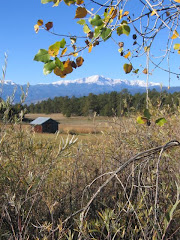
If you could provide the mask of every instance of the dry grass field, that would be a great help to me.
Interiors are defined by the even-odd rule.
[[[110,128],[110,122],[114,121],[111,119],[113,118],[103,117],[98,117],[100,116],[92,117],[81,117],[75,116],[77,117],[72,117],[68,118],[59,113],[57,114],[26,114],[26,118],[34,120],[35,119],[38,117],[49,117],[59,122],[59,129],[60,133],[81,134],[87,134],[92,133],[94,134],[99,133],[102,131],[104,131]]]
[[[34,133],[30,128],[29,124],[15,124],[1,126],[0,137],[0,161],[0,239],[17,239],[17,236],[24,236],[20,239],[74,240],[79,239],[79,234],[83,234],[83,239],[101,239],[116,240],[123,239],[172,240],[180,239],[179,225],[180,219],[179,183],[180,143],[180,126],[179,115],[166,116],[167,122],[162,128],[155,123],[154,117],[150,126],[143,124],[137,124],[135,115],[129,118],[109,118],[97,117],[93,118],[83,117],[66,118],[59,114],[44,115],[28,114],[26,117],[32,120],[39,116],[50,117],[60,122],[59,134]],[[73,142],[72,137],[77,137],[79,141]],[[75,136],[70,135],[74,132],[78,131]]]

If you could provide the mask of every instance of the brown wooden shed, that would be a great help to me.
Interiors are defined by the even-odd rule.
[[[58,131],[58,122],[50,118],[44,117],[39,117],[37,118],[30,123],[33,127],[35,132],[42,133],[56,133],[54,132]]]

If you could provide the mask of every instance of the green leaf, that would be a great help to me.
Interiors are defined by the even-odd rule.
[[[111,36],[111,29],[107,28],[102,28],[101,31],[101,35],[100,35],[105,42],[108,38],[112,37]]]
[[[123,24],[119,27],[117,29],[117,33],[120,37],[121,34],[124,34],[128,36],[130,33],[130,27],[126,24],[125,23]]]
[[[66,42],[64,38],[60,41],[60,48],[64,48],[66,44]]]
[[[95,27],[94,34],[94,38],[98,37],[101,33],[102,26],[98,27]]]
[[[64,70],[64,66],[62,62],[61,62],[59,58],[56,57],[55,59],[55,63],[57,67],[61,69],[63,71]]]
[[[56,64],[54,60],[53,60],[49,61],[49,62],[44,64],[43,72],[45,76],[46,75],[52,72],[56,66]]]
[[[178,44],[174,44],[173,48],[175,49],[173,50],[179,50],[180,48],[180,44],[176,43]]]
[[[99,15],[95,15],[95,17],[94,18],[90,20],[90,24],[94,26],[100,26],[104,23],[103,22],[100,16]]]
[[[152,118],[151,117],[151,115],[148,109],[145,109],[144,112],[144,116],[148,119]]]
[[[90,32],[91,32],[91,31],[87,24],[85,24],[83,28],[84,33],[86,33],[86,34]]]
[[[126,74],[131,72],[132,69],[132,65],[130,64],[124,64],[123,68]]]
[[[36,61],[40,61],[46,63],[50,61],[50,56],[47,50],[43,49],[40,49],[36,55],[35,54],[34,60]]]
[[[156,120],[155,122],[158,126],[162,126],[168,121],[164,118],[160,118]]]
[[[81,20],[77,21],[78,24],[83,25],[87,22],[83,19],[79,19]]]
[[[54,0],[41,0],[41,3],[44,4],[51,2],[54,2]]]
[[[54,45],[49,46],[48,52],[50,56],[54,57],[58,55],[59,53],[60,46],[60,42],[59,41],[53,44]]]

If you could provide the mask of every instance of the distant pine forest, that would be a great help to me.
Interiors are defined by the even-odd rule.
[[[107,93],[96,95],[91,93],[87,96],[82,97],[78,98],[74,97],[55,97],[54,99],[50,99],[34,104],[30,104],[29,106],[25,106],[29,113],[44,113],[48,114],[53,113],[62,113],[64,116],[69,117],[74,115],[79,116],[87,116],[95,113],[101,116],[121,116],[126,115],[129,113],[143,112],[146,107],[146,93],[138,93],[134,95],[131,94],[125,89],[120,92],[115,92]],[[176,92],[172,94],[166,91],[158,92],[154,89],[149,92],[149,102],[150,106],[159,109],[166,109],[167,112],[173,112],[179,109],[180,103],[180,92]]]

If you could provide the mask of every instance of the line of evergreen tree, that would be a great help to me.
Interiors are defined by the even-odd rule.
[[[45,101],[40,102],[36,104],[32,104],[26,107],[29,113],[44,113],[48,114],[53,113],[61,113],[69,118],[72,115],[83,116],[87,116],[95,112],[101,116],[113,116],[115,115],[120,116],[124,115],[128,113],[138,112],[142,112],[146,107],[146,93],[137,93],[134,95],[130,94],[130,93],[127,89],[123,89],[120,93],[114,91],[110,93],[106,93],[97,95],[91,93],[87,96],[82,97],[78,98],[74,97],[68,98],[70,97],[56,97],[53,99],[49,99]],[[166,91],[158,92],[154,89],[149,92],[149,97],[150,101],[153,106],[157,106],[160,108],[164,108],[164,107],[168,108],[172,112],[176,110],[180,103],[180,92],[176,92],[172,94]]]

